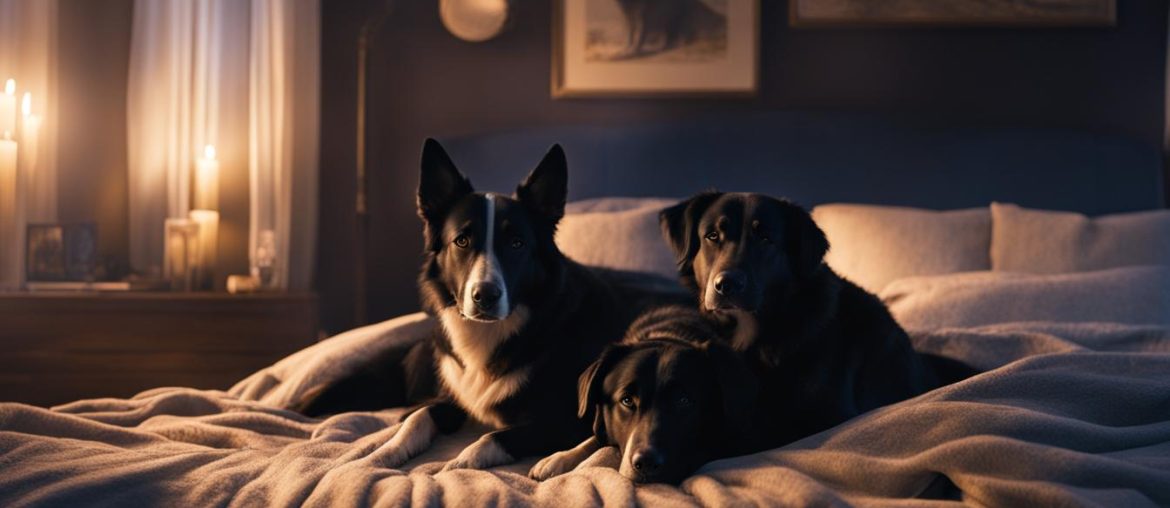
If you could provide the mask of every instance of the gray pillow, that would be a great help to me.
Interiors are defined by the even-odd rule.
[[[653,273],[672,278],[677,277],[676,260],[662,236],[657,216],[663,208],[677,203],[677,199],[655,198],[600,198],[591,200],[570,203],[566,208],[567,213],[558,227],[556,239],[559,248],[571,259],[584,264],[609,268]]]
[[[846,204],[829,204],[815,207],[812,217],[826,234],[831,247],[825,260],[834,271],[871,292],[878,293],[891,281],[910,276],[942,274],[990,269],[989,249],[991,233],[991,216],[986,208],[940,211],[898,207]]]
[[[1028,274],[1001,272],[982,272],[902,279],[889,284],[880,296],[889,307],[896,320],[906,329],[927,330],[949,327],[970,327],[1001,323],[1033,321],[1060,322],[1109,322],[1143,325],[1170,325],[1170,267],[1129,267],[1098,271],[1064,274]]]
[[[1111,215],[1090,218],[1077,213],[1034,210],[1022,208],[1013,204],[993,203],[991,207],[993,222],[991,257],[993,270],[1036,273],[1063,273],[1142,265],[1157,265],[1170,266],[1170,211],[1165,210]]]

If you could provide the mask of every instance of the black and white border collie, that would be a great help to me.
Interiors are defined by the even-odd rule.
[[[495,429],[465,449],[444,469],[484,468],[507,463],[523,457],[554,452],[581,441],[590,434],[589,424],[578,419],[574,395],[578,376],[610,342],[618,340],[640,309],[630,288],[611,283],[598,271],[568,260],[554,244],[555,227],[563,215],[567,191],[567,167],[563,150],[555,145],[511,196],[476,192],[437,141],[428,139],[424,144],[417,206],[424,224],[425,260],[418,280],[423,307],[441,323],[431,342],[421,346],[414,361],[433,362],[440,383],[438,397],[408,415],[399,431],[385,447],[396,451],[386,466],[394,467],[423,451],[439,432],[448,433],[460,428],[468,416]]]

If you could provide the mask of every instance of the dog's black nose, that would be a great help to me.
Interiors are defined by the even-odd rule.
[[[502,292],[499,286],[492,282],[478,282],[473,285],[472,290],[472,299],[479,308],[484,309],[490,309],[495,307],[501,296]]]
[[[664,461],[662,455],[652,448],[648,448],[635,451],[631,459],[634,469],[643,474],[654,474],[663,465]]]
[[[743,292],[747,284],[747,280],[746,276],[743,272],[736,270],[730,270],[717,273],[713,281],[716,292],[722,295],[727,296],[737,295]]]

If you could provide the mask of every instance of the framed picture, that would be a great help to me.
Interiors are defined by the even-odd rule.
[[[554,4],[552,68],[552,97],[604,97],[754,95],[758,89],[759,0],[556,0]]]
[[[26,247],[26,280],[31,282],[44,281],[85,281],[91,279],[96,268],[97,252],[97,238],[96,223],[77,223],[75,224],[31,224],[27,226]]]
[[[840,26],[1112,26],[1116,24],[1116,0],[1055,0],[1033,1],[1006,0],[789,0],[790,25],[797,27]]]

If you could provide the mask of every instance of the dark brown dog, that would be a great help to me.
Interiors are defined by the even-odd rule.
[[[756,449],[767,449],[829,428],[871,409],[913,397],[939,384],[932,367],[911,346],[910,340],[879,299],[833,272],[822,260],[829,246],[823,233],[804,209],[790,202],[758,194],[705,192],[663,211],[659,217],[665,236],[678,258],[680,279],[696,294],[701,310],[725,325],[724,339],[752,365],[761,385],[761,399],[757,402]]]

